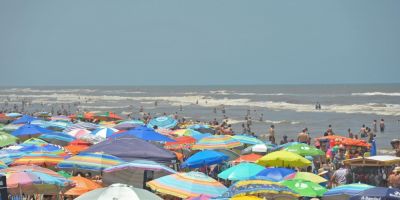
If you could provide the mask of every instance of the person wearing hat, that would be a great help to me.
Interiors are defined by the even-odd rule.
[[[318,171],[317,175],[322,177],[328,180],[329,180],[329,178],[328,171],[323,168],[319,168],[321,169],[318,169]],[[325,187],[327,186],[327,183],[325,182],[319,184],[322,186]]]

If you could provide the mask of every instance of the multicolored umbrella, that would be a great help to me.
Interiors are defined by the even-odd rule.
[[[69,178],[73,177],[71,174],[63,170],[59,171],[57,171],[57,175],[58,174],[65,178]]]
[[[76,138],[66,133],[60,132],[54,132],[52,133],[43,134],[38,138],[44,140],[53,144],[62,145],[60,146],[65,146],[67,145],[74,140]]]
[[[147,186],[149,186],[154,191],[182,198],[196,197],[202,194],[212,196],[218,196],[227,191],[226,187],[217,181],[200,172],[190,172],[186,173],[179,173],[166,176],[147,182]]]
[[[49,121],[46,128],[53,130],[57,130],[60,131],[66,129],[66,128],[71,126],[72,124],[71,122],[63,121]]]
[[[0,169],[4,169],[8,167],[7,164],[6,164],[2,161],[0,161]]]
[[[60,162],[57,166],[58,168],[63,169],[77,169],[95,171],[95,172],[100,171],[106,168],[120,164],[124,162],[123,160],[117,157],[111,155],[100,153],[81,153],[78,155],[76,155],[69,158],[65,160]]]
[[[118,120],[122,120],[123,118],[115,113],[111,112],[106,112],[104,113],[98,114],[93,117],[93,118],[105,121],[111,121]]]
[[[258,144],[264,144],[264,142],[252,136],[246,135],[234,135],[233,138],[239,141],[244,144],[249,144],[253,145]]]
[[[20,165],[16,166],[10,167],[3,169],[2,170],[1,168],[0,173],[10,173],[19,172],[30,171],[39,172],[47,174],[51,176],[53,176],[57,177],[62,178],[62,176],[58,174],[58,173],[52,170],[46,168],[40,167],[36,165]]]
[[[91,144],[92,143],[86,142],[88,141],[79,140],[75,140],[71,142],[66,146],[64,147],[65,149],[73,154],[76,154],[89,148]]]
[[[150,128],[154,128],[152,127],[156,126],[160,128],[165,128],[170,129],[176,127],[176,126],[178,123],[178,121],[170,117],[166,116],[160,116],[162,117],[158,117],[151,120],[150,121],[147,126]]]
[[[31,138],[27,140],[26,140],[22,143],[19,145],[28,146],[43,146],[48,144],[49,143],[41,139],[35,138]]]
[[[297,154],[286,151],[276,151],[266,155],[259,159],[256,163],[265,166],[286,167],[301,167],[310,166],[311,162],[303,157]]]
[[[307,197],[322,197],[325,192],[327,192],[327,189],[324,187],[316,183],[310,181],[299,179],[296,179],[292,180],[286,180],[282,182],[281,183],[281,184],[286,186],[292,190],[296,192],[302,196]]]
[[[118,131],[117,129],[111,128],[100,128],[98,129],[97,129],[91,132],[92,135],[98,136],[102,138],[107,138],[109,137]]]
[[[284,180],[284,176],[285,178],[287,175],[295,173],[295,170],[290,169],[286,168],[267,168],[263,170],[256,174],[255,179],[269,180],[277,182]]]
[[[298,154],[302,156],[311,156],[326,155],[324,154],[326,153],[321,150],[306,144],[302,143],[298,144],[296,144],[289,146],[283,149],[286,151]]]
[[[74,119],[84,119],[89,120],[93,119],[94,115],[95,114],[90,112],[86,112],[82,114],[73,114],[68,116],[69,118]]]
[[[18,138],[10,134],[4,132],[0,132],[0,147],[9,146],[7,145],[15,144],[17,142]]]
[[[370,185],[358,183],[352,183],[354,184],[341,185],[331,189],[324,193],[323,199],[326,200],[347,200],[351,197],[367,189],[369,189],[375,187]]]
[[[197,168],[221,163],[224,161],[228,160],[228,156],[222,153],[212,150],[206,150],[195,153],[191,156],[184,162],[181,165],[182,168]]]
[[[81,129],[94,130],[98,128],[99,126],[97,124],[86,122],[79,122],[77,123],[72,125],[68,127],[63,131],[65,132],[69,132],[75,129]]]
[[[237,164],[243,162],[250,162],[254,163],[263,156],[260,156],[262,155],[251,153],[253,154],[243,155],[242,155],[238,158],[232,161],[232,163]]]
[[[244,181],[239,181],[230,186],[228,191],[220,197],[226,198],[230,198],[234,197],[243,196],[255,195],[259,197],[264,197],[268,199],[281,200],[298,200],[299,195],[294,192],[287,187],[280,184],[280,183],[264,180],[242,180]]]
[[[239,164],[231,167],[225,170],[218,174],[218,177],[227,180],[235,181],[242,180],[246,180],[253,176],[254,176],[266,168],[253,163],[241,163]]]
[[[201,149],[199,150],[206,149],[229,149],[237,147],[242,146],[242,143],[228,135],[215,135],[207,137],[206,137],[197,142],[195,145],[193,145],[192,149]]]
[[[55,166],[60,162],[64,160],[64,158],[55,154],[51,153],[41,152],[33,152],[14,160],[14,162],[10,165],[14,166],[19,165],[28,165],[32,164],[45,167],[51,167]]]
[[[155,194],[143,189],[133,187],[128,185],[117,183],[112,185],[108,187],[96,189],[81,195],[77,198],[74,200],[162,200],[162,198],[161,198]]]
[[[83,136],[84,135],[89,134],[92,132],[86,129],[74,129],[66,133],[69,135],[75,138],[79,138]]]
[[[101,188],[103,187],[99,184],[91,180],[80,176],[78,176],[69,178],[74,184],[75,186],[64,193],[65,195],[78,196],[79,196],[87,192],[91,191],[95,189]]]
[[[72,186],[72,182],[62,177],[52,176],[48,174],[40,172],[27,170],[26,171],[22,171],[5,173],[7,180],[7,184],[8,192],[14,195],[23,194],[27,195],[38,194],[48,194],[57,195],[62,191],[68,189]]]
[[[321,183],[329,181],[324,178],[315,174],[307,172],[296,172],[294,173],[290,174],[285,177],[284,179],[287,180],[296,179],[307,180],[316,183]]]
[[[196,139],[192,137],[188,136],[181,136],[181,137],[174,138],[175,142],[166,142],[164,146],[165,149],[176,150],[181,149],[185,149],[192,148],[190,147],[196,143]]]

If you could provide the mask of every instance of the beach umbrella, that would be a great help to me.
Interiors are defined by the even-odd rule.
[[[291,174],[290,174],[283,178],[286,180],[297,179],[307,180],[316,183],[321,183],[329,181],[324,178],[315,174],[307,172],[296,172]]]
[[[73,114],[68,116],[68,118],[75,119],[81,119],[92,120],[94,116],[94,113],[90,112],[83,112],[85,113],[77,114]]]
[[[169,129],[176,127],[174,126],[177,126],[178,122],[177,120],[167,116],[162,116],[160,117],[154,118],[150,120],[147,126],[150,128],[154,128],[152,127],[156,126],[160,128],[164,128]]]
[[[262,143],[264,144],[257,144],[247,147],[241,151],[242,154],[257,153],[265,153],[272,147],[270,147],[266,144]]]
[[[263,197],[267,199],[282,200],[298,200],[299,195],[287,187],[280,184],[280,183],[264,180],[241,180],[243,181],[238,181],[229,187],[228,191],[220,196],[222,198],[231,198],[233,197],[255,195],[259,197]]]
[[[313,156],[326,155],[324,154],[326,153],[321,150],[306,144],[302,143],[298,144],[296,144],[289,146],[283,149],[286,151],[298,154],[302,156]]]
[[[184,168],[198,168],[215,164],[223,163],[221,162],[228,160],[228,156],[222,153],[216,151],[210,150],[203,150],[205,151],[201,151],[194,154],[190,157],[184,162],[182,163],[181,167]]]
[[[103,172],[103,183],[110,185],[114,183],[121,183],[131,185],[135,187],[142,188],[145,186],[143,180],[147,180],[150,177],[154,179],[168,175],[177,173],[176,171],[162,164],[153,161],[145,160],[137,160],[125,163],[124,163],[104,169]]]
[[[63,170],[59,171],[57,171],[57,175],[58,174],[63,177],[65,178],[69,178],[73,177],[71,174]]]
[[[286,180],[282,182],[281,183],[281,184],[286,186],[300,195],[306,197],[322,197],[323,195],[327,190],[326,188],[316,183],[310,181],[299,179],[295,179],[293,180]]]
[[[49,194],[56,195],[65,190],[70,188],[73,184],[72,182],[62,177],[58,176],[53,176],[42,172],[27,170],[22,171],[18,171],[10,172],[5,173],[7,180],[7,188],[9,193],[14,195],[23,194],[27,195],[40,194]]]
[[[212,134],[208,133],[203,133],[205,134],[201,133],[199,134],[195,134],[190,136],[196,139],[196,141],[198,141],[206,137],[214,136]]]
[[[138,188],[133,187],[128,185],[116,183],[117,184],[110,185],[109,187],[101,188],[96,189],[81,195],[74,200],[162,200],[162,198],[146,190]]]
[[[56,145],[50,144],[46,144],[48,145],[33,145],[27,146],[29,145],[23,146],[19,150],[19,151],[28,153],[33,152],[46,152],[54,154],[62,155],[62,156],[66,155],[66,153],[63,147]]]
[[[277,182],[284,180],[284,177],[290,174],[295,173],[295,170],[290,169],[286,168],[267,168],[256,174],[257,175],[253,178],[258,179],[269,180]]]
[[[240,155],[234,151],[230,149],[215,149],[213,150],[224,154],[228,156],[228,161],[231,161],[236,159],[240,157]]]
[[[91,180],[80,176],[75,176],[77,177],[71,177],[68,179],[74,183],[74,187],[68,190],[64,193],[65,195],[78,196],[79,196],[87,192],[91,191],[95,189],[101,188],[103,187],[99,184]]]
[[[72,119],[67,116],[63,115],[59,115],[57,116],[53,116],[50,118],[52,122],[53,121],[63,121],[70,122],[71,120]]]
[[[11,132],[12,132],[16,130],[23,126],[25,124],[8,124],[4,126],[3,125],[2,131]]]
[[[351,200],[368,200],[372,199],[373,200],[377,199],[382,200],[400,200],[400,190],[396,188],[376,187],[372,187],[374,188],[367,189],[362,191],[356,195],[355,195],[348,199]]]
[[[310,166],[311,162],[303,157],[297,154],[285,151],[281,150],[283,151],[278,151],[270,153],[266,155],[259,159],[256,163],[264,166],[285,167],[301,167]]]
[[[79,129],[94,130],[98,128],[99,126],[97,124],[86,122],[79,122],[75,124],[73,124],[65,129],[64,128],[64,132],[69,132],[75,129]]]
[[[26,154],[26,152],[22,152],[18,150],[10,149],[1,149],[0,152],[0,160],[8,164],[13,162],[13,160],[21,157]]]
[[[87,149],[91,146],[91,143],[90,143],[86,141],[80,140],[79,139],[71,142],[66,146],[64,147],[65,149],[73,154],[76,154]]]
[[[249,144],[253,145],[258,144],[264,144],[264,142],[252,136],[246,135],[234,135],[233,138],[239,141],[244,144]]]
[[[43,152],[33,152],[16,159],[11,165],[11,166],[22,165],[28,165],[32,164],[44,167],[53,167],[57,165],[60,162],[64,160],[64,158],[55,154]]]
[[[148,186],[153,190],[157,192],[174,196],[181,198],[185,198],[194,197],[198,196],[202,194],[207,195],[214,197],[218,196],[227,191],[226,187],[217,181],[206,175],[200,172],[190,172],[186,173],[179,173],[166,176],[147,182],[147,186]]]
[[[90,133],[93,135],[98,136],[103,138],[107,138],[109,137],[118,131],[117,129],[111,128],[100,128],[95,130],[94,130]]]
[[[48,145],[48,142],[45,141],[41,139],[35,138],[31,138],[27,140],[26,140],[22,143],[19,145],[26,146],[41,146]]]
[[[139,126],[144,125],[146,124],[142,121],[140,120],[127,120],[125,121],[120,122],[117,124],[128,124],[141,125]]]
[[[212,197],[208,195],[202,195],[204,194],[200,195],[196,197],[192,197],[185,199],[188,200],[208,200],[212,199]]]
[[[358,183],[352,183],[354,184],[350,184],[342,185],[338,186],[329,190],[325,193],[324,192],[323,199],[326,200],[347,200],[351,197],[356,195],[361,192],[367,189],[369,189],[375,187],[370,185]]]
[[[42,167],[35,165],[19,165],[17,166],[13,166],[3,169],[0,170],[0,173],[11,173],[18,172],[31,171],[44,173],[49,175],[62,178],[58,173],[50,169]]]
[[[292,145],[299,144],[301,143],[297,142],[287,142],[289,143],[282,144],[275,147],[274,146],[274,151],[279,150],[281,150]]]
[[[120,164],[124,162],[123,160],[117,157],[110,155],[102,153],[81,153],[79,154],[71,157],[65,160],[60,162],[57,166],[58,168],[63,169],[72,169],[85,170],[94,171],[96,172],[101,171],[106,168]]]
[[[0,161],[0,169],[4,169],[8,167],[7,164],[2,161]]]
[[[186,149],[191,148],[192,145],[196,143],[196,139],[192,137],[188,136],[181,136],[181,137],[174,138],[175,142],[166,142],[164,146],[164,148],[169,149],[175,149],[173,150],[182,149]]]
[[[20,113],[7,113],[5,114],[7,117],[16,118],[20,117],[23,115]]]
[[[50,143],[59,145],[64,146],[68,145],[71,142],[75,140],[75,137],[72,136],[66,133],[60,132],[52,132],[54,133],[49,133],[40,135],[39,138]]]
[[[49,121],[46,128],[53,130],[61,131],[67,128],[68,126],[69,128],[72,124],[71,122],[63,121]]]
[[[111,138],[124,136],[129,135],[139,138],[143,140],[151,141],[166,142],[174,142],[176,141],[164,135],[160,134],[156,132],[152,129],[143,126],[133,129],[129,130],[125,132],[118,134],[112,135]]]
[[[264,199],[254,196],[236,196],[238,197],[233,197],[228,200],[262,200]]]
[[[192,129],[176,129],[178,130],[174,130],[169,133],[176,136],[190,136],[192,137],[196,135],[206,135],[204,134],[199,132]],[[209,136],[213,134],[207,134]]]
[[[192,149],[201,149],[199,150],[206,149],[229,149],[234,148],[240,146],[242,146],[242,143],[228,135],[216,135],[212,136],[206,137],[200,140],[194,145],[193,145]]]
[[[18,138],[10,134],[4,132],[0,132],[0,147],[9,146],[7,145],[15,144],[17,142]]]
[[[30,124],[25,124],[27,125],[24,125],[19,128],[11,133],[13,135],[17,137],[32,136],[38,135],[40,134],[53,132],[50,130],[46,129],[39,126]]]
[[[69,135],[73,137],[78,138],[82,137],[84,135],[89,134],[92,132],[86,129],[74,129],[66,133]]]
[[[18,119],[13,121],[12,124],[29,124],[31,121],[35,120],[39,120],[36,118],[28,115],[24,115]]]
[[[105,112],[100,114],[94,115],[94,117],[93,118],[105,121],[109,121],[122,120],[123,118],[115,113],[111,112]]]
[[[115,129],[122,130],[127,130],[132,129],[136,127],[140,126],[142,125],[138,125],[129,123],[125,123],[121,124],[118,124],[112,127]]]
[[[254,176],[260,172],[261,171],[265,169],[265,167],[252,163],[241,163],[239,164],[231,167],[225,170],[218,174],[218,177],[227,180],[235,181],[242,180],[246,180],[253,176]]]
[[[246,162],[250,162],[254,163],[263,156],[260,156],[262,155],[251,153],[253,154],[243,155],[242,155],[236,159],[232,161],[232,163],[237,164],[237,163]]]

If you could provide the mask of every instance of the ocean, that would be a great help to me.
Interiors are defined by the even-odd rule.
[[[354,133],[358,133],[363,124],[372,128],[372,123],[375,118],[379,122],[381,118],[385,120],[386,129],[384,133],[376,132],[377,148],[390,149],[390,141],[395,138],[399,138],[400,128],[400,84],[358,84],[356,85],[266,85],[244,86],[136,86],[68,87],[0,87],[0,109],[12,109],[16,104],[20,109],[23,100],[31,103],[24,109],[30,112],[39,111],[55,112],[63,107],[73,112],[80,111],[113,111],[125,117],[129,114],[136,118],[140,116],[139,111],[141,106],[153,116],[158,116],[164,113],[171,114],[177,112],[179,117],[184,117],[188,120],[210,121],[215,118],[220,121],[224,116],[221,107],[225,107],[225,114],[237,134],[242,131],[241,125],[245,122],[245,116],[249,111],[253,122],[252,131],[258,134],[266,133],[270,125],[274,124],[276,128],[276,140],[279,142],[284,134],[295,139],[298,132],[307,127],[313,138],[322,136],[331,123],[334,133],[345,136],[349,127]],[[318,101],[321,105],[322,110],[316,110],[315,105]]]

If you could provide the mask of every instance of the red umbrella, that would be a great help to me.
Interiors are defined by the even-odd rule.
[[[164,147],[167,149],[178,149],[189,148],[194,144],[196,143],[196,139],[192,137],[188,136],[181,136],[183,137],[174,138],[175,142],[166,142],[166,143]]]

